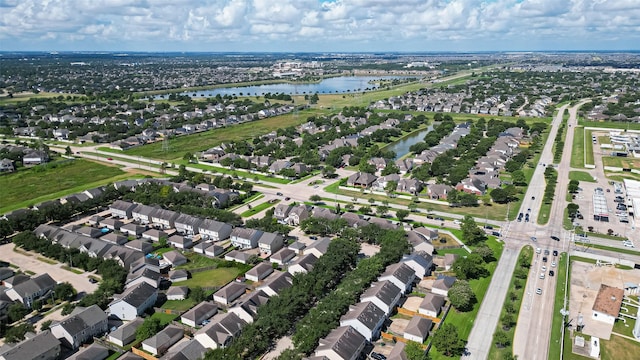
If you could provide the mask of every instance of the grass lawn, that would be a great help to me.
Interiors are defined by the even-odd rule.
[[[589,247],[591,247],[603,250],[627,254],[638,256],[640,256],[640,251],[631,250],[627,248],[618,248],[595,244],[588,244]]]
[[[611,144],[611,138],[608,136],[598,136],[597,138],[599,143],[604,144]]]
[[[545,201],[543,201],[540,207],[539,214],[538,213],[537,223],[541,225],[544,225],[548,223],[552,202],[548,203]]]
[[[156,312],[150,317],[159,319],[163,326],[168,324],[175,319],[178,315],[169,314],[158,312]]]
[[[627,168],[633,168],[637,169],[640,168],[640,160],[632,158],[616,157],[610,157],[602,156],[604,166],[609,166]]]
[[[604,128],[621,129],[625,129],[640,130],[640,124],[636,123],[616,122],[611,122],[605,121],[599,122],[593,121],[589,121],[582,119],[580,119],[578,124],[588,127]]]
[[[560,359],[560,346],[556,343],[560,341],[563,328],[563,317],[560,313],[560,309],[564,308],[564,299],[566,279],[567,254],[562,252],[559,256],[559,260],[557,266],[557,279],[554,303],[553,315],[550,340],[549,349],[549,359]]]
[[[273,177],[269,176],[259,173],[252,173],[244,169],[230,169],[213,165],[206,163],[190,163],[185,160],[177,160],[173,162],[175,162],[178,166],[182,164],[188,167],[198,168],[204,170],[210,171],[212,174],[216,173],[233,176],[236,175],[243,178],[281,184],[287,184],[291,182],[290,180],[278,177]]]
[[[570,180],[574,180],[588,182],[596,182],[596,181],[593,177],[593,176],[586,172],[582,171],[570,171],[569,174],[569,178]]]
[[[301,124],[305,122],[308,117],[322,114],[327,111],[314,108],[294,113],[278,116],[211,130],[204,132],[176,137],[168,141],[169,147],[169,151],[164,151],[162,147],[162,141],[137,147],[124,151],[125,154],[133,156],[141,156],[158,159],[169,160],[181,160],[185,153],[189,152],[193,153],[204,150],[219,145],[224,142],[246,139],[265,134],[278,129]]]
[[[184,269],[186,270],[203,268],[213,266],[218,266],[225,262],[223,260],[210,258],[200,254],[193,252],[189,252],[184,254],[189,261],[186,263],[177,267],[179,269]]]
[[[116,167],[108,166],[85,160],[76,160],[71,162],[60,164],[55,167],[36,167],[29,169],[22,169],[18,172],[0,177],[0,189],[2,189],[2,196],[0,196],[0,214],[17,209],[30,206],[46,200],[56,199],[72,193],[79,192],[111,182],[133,177]]]
[[[488,277],[469,281],[471,287],[476,295],[477,301],[472,311],[463,313],[452,309],[447,316],[445,321],[454,325],[458,328],[458,332],[461,338],[466,340],[470,333],[478,311],[489,285],[493,274],[497,265],[497,261],[494,261],[486,266],[491,275]],[[503,249],[503,244],[498,242],[494,239],[489,239],[486,243],[494,252],[496,254],[496,258],[499,259]]]
[[[505,299],[505,304],[510,301],[512,301],[515,312],[513,315],[516,321],[520,310],[524,292],[526,288],[526,282],[519,280],[512,276],[510,283],[508,292]],[[503,359],[508,354],[512,354],[513,352],[511,345],[499,349],[494,342],[489,353],[489,359]],[[510,340],[512,345],[515,332],[515,326],[512,326],[509,330],[504,331],[502,321],[499,321],[497,326],[496,331],[503,331],[506,333]],[[520,252],[518,259],[525,254],[529,260],[529,264],[531,264],[531,260],[533,256],[533,247],[526,245]],[[514,284],[517,279],[521,285],[521,289],[516,289]],[[510,295],[512,292],[518,296],[513,300],[511,299]],[[501,317],[506,314],[506,310],[503,309],[501,313]],[[516,265],[518,267],[520,266],[518,261]]]
[[[244,272],[240,269],[235,267],[228,267],[226,268],[218,268],[201,272],[193,273],[191,278],[185,281],[175,283],[176,286],[187,286],[191,288],[196,286],[207,287],[221,287],[231,281]]]
[[[276,205],[280,200],[277,200],[273,202],[264,202],[255,206],[241,214],[241,217],[249,217]]]
[[[633,333],[632,333],[636,320],[627,317],[623,317],[626,319],[626,323],[620,320],[616,320],[615,324],[614,322],[613,332],[616,333],[631,337],[633,337]],[[635,316],[636,314],[634,313],[629,314]],[[625,310],[621,310],[622,313]],[[631,308],[632,310],[635,308]]]
[[[585,134],[584,135],[585,139],[584,143],[585,159],[585,164],[594,165],[593,144],[591,140],[592,138],[592,131],[590,130],[585,130]]]
[[[452,249],[437,249],[436,251],[438,255],[451,254],[456,254],[460,256],[465,256],[469,255],[469,253],[466,249],[462,248],[456,248]]]
[[[574,135],[570,166],[573,168],[584,168],[585,154],[585,142],[584,144],[585,136],[585,131],[583,127],[578,126],[574,128]]]
[[[612,335],[611,340],[601,340],[601,351],[600,355],[602,360],[607,360],[630,359],[637,358],[640,351],[640,345],[635,341],[624,338],[620,336]]]
[[[185,311],[193,307],[196,303],[193,299],[189,298],[188,298],[184,300],[167,300],[161,307],[162,309],[166,309],[178,311]]]

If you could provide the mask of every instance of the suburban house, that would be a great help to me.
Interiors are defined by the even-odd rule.
[[[300,273],[307,273],[312,270],[314,265],[318,259],[314,254],[309,253],[309,254],[304,255],[288,267],[287,271],[293,275]]]
[[[10,300],[21,302],[26,308],[31,308],[34,302],[39,299],[48,296],[58,283],[50,277],[47,273],[45,273],[32,278],[20,283],[14,285],[9,289],[5,293]]]
[[[151,214],[157,209],[150,206],[139,204],[132,211],[132,216],[135,221],[141,224],[145,225],[151,223]]]
[[[120,229],[121,232],[127,235],[135,237],[139,237],[146,231],[146,227],[132,223],[130,223],[122,226]]]
[[[205,301],[198,304],[194,307],[186,312],[181,316],[181,322],[185,324],[194,328],[201,325],[203,321],[208,319],[215,315],[218,310],[218,306],[212,302]]]
[[[433,266],[433,260],[432,256],[428,253],[423,251],[416,251],[409,255],[403,256],[401,262],[407,265],[414,270],[416,278],[420,279],[431,274],[431,270]]]
[[[174,221],[175,230],[182,234],[189,235],[193,235],[198,233],[198,229],[202,221],[200,218],[185,214],[180,214]]]
[[[311,254],[318,258],[319,258],[327,252],[329,245],[332,239],[328,237],[324,237],[315,241],[303,250],[303,255],[307,255]]]
[[[174,223],[179,214],[173,211],[164,209],[157,209],[151,213],[151,221],[153,225],[159,227],[163,229],[167,229],[174,228]]]
[[[386,357],[387,360],[408,360],[407,353],[406,355],[405,348],[405,343],[401,341],[399,341],[395,343],[395,344],[391,350],[391,351]]]
[[[142,315],[146,309],[154,305],[157,299],[158,291],[157,289],[145,282],[143,282],[133,287],[127,288],[121,295],[114,295],[114,300],[109,305],[108,313],[113,316],[121,320],[134,320],[138,315]]]
[[[426,239],[415,231],[407,231],[407,240],[412,246],[414,251],[419,251],[424,252],[428,254],[433,254],[434,248],[433,243],[429,240],[424,240]]]
[[[592,319],[610,324],[614,324],[616,318],[618,318],[624,295],[624,290],[619,288],[613,287],[603,284],[601,284],[592,308]]]
[[[45,163],[49,161],[49,157],[47,153],[43,151],[32,151],[30,152],[25,154],[22,161],[24,166],[30,166],[39,165]]]
[[[283,237],[279,234],[272,233],[268,232],[264,232],[258,241],[258,245],[260,252],[269,255],[279,250],[283,247]]]
[[[232,230],[231,235],[231,244],[236,247],[240,249],[250,249],[258,247],[258,241],[262,235],[264,231],[247,228],[243,228],[237,227]]]
[[[225,260],[238,262],[243,264],[247,264],[252,255],[248,253],[235,250],[233,250],[226,254],[225,255]]]
[[[420,344],[424,342],[428,335],[430,331],[433,324],[432,320],[416,315],[412,317],[405,329],[403,337],[408,340],[414,341]]]
[[[357,331],[352,326],[342,326],[331,331],[326,337],[319,340],[319,344],[315,351],[315,356],[319,358],[324,358],[332,360],[355,360],[359,358],[367,342],[366,338]]]
[[[4,158],[0,160],[0,173],[5,172],[13,172],[15,171],[15,167],[12,160],[5,158]]]
[[[283,248],[276,253],[270,256],[270,262],[275,263],[280,266],[283,266],[296,256],[296,252],[288,248]]]
[[[152,337],[143,341],[142,344],[142,349],[154,355],[158,356],[163,354],[173,345],[183,338],[184,334],[184,330],[177,326],[169,325]]]
[[[309,211],[306,205],[300,204],[301,205],[294,206],[289,213],[287,218],[287,222],[289,225],[296,226],[300,225],[301,222],[309,217]]]
[[[245,273],[246,279],[252,281],[256,282],[260,281],[270,275],[274,270],[270,263],[265,262],[261,262]]]
[[[434,200],[446,200],[447,198],[447,194],[453,189],[451,186],[443,184],[435,184],[431,185],[427,185],[427,193],[430,198]]]
[[[233,281],[228,284],[213,294],[213,300],[224,305],[228,305],[237,299],[246,292],[247,288],[245,284]]]
[[[136,329],[145,321],[141,318],[137,317],[131,321],[124,324],[115,330],[109,333],[107,340],[112,343],[121,347],[123,347],[134,341],[136,338]]]
[[[185,264],[188,260],[187,258],[178,251],[177,250],[173,250],[163,254],[163,258],[166,262],[171,264],[173,267]]]
[[[233,339],[241,333],[242,329],[247,323],[232,312],[219,314],[212,319],[210,323],[196,333],[194,337],[204,348],[211,349],[224,348],[228,346]]]
[[[385,315],[389,316],[402,297],[402,293],[398,287],[388,281],[379,281],[372,283],[370,288],[366,289],[360,298],[360,302],[370,302],[374,304],[379,308],[384,311]]]
[[[189,288],[186,286],[172,286],[167,289],[166,294],[167,300],[185,300],[187,297],[189,292]]]
[[[155,242],[157,242],[164,238],[164,239],[168,239],[168,234],[162,230],[154,229],[153,228],[146,231],[142,234],[142,238],[148,240]]]
[[[378,281],[388,280],[400,289],[404,293],[408,292],[411,288],[415,278],[415,274],[413,269],[407,265],[403,263],[398,263],[387,266],[386,270],[378,279]]]
[[[288,249],[289,249],[295,252],[296,255],[304,255],[304,249],[306,248],[306,244],[300,241],[296,241],[290,244],[289,243]]]
[[[282,290],[291,286],[293,281],[291,273],[286,272],[273,271],[275,272],[264,280],[262,285],[255,290],[263,291],[267,296],[272,297],[278,295]]]
[[[202,359],[207,351],[198,341],[191,339],[191,340],[180,342],[171,348],[169,350],[166,355],[162,357],[162,360],[183,360],[198,359]]]
[[[203,219],[198,227],[198,232],[204,240],[219,241],[229,238],[233,229],[231,225],[225,223],[210,219]]]
[[[350,306],[349,311],[340,318],[340,326],[351,326],[369,341],[377,338],[380,334],[380,330],[386,318],[386,313],[371,302],[361,302],[357,304]]]
[[[76,353],[67,358],[66,360],[102,360],[106,359],[109,355],[109,349],[97,343],[94,343],[80,350]]]
[[[192,247],[193,245],[192,239],[183,236],[177,235],[171,235],[173,236],[169,237],[167,241],[170,246],[181,249],[188,249]]]
[[[262,291],[257,290],[246,294],[239,298],[236,305],[228,309],[228,312],[232,312],[236,314],[241,319],[248,323],[252,323],[257,315],[258,308],[263,305],[266,304],[270,297]]]
[[[273,216],[280,222],[285,222],[290,212],[293,208],[290,204],[279,203],[274,210],[274,212]]]
[[[436,318],[442,310],[445,304],[445,298],[441,295],[436,294],[432,293],[427,293],[418,308],[418,313],[421,314]]]
[[[1,347],[0,348],[0,360],[23,360],[27,359],[50,360],[56,360],[60,357],[61,351],[60,342],[48,329],[35,335],[29,332],[25,335],[25,339],[15,344],[8,343]]]
[[[186,270],[180,269],[176,270],[173,270],[168,272],[168,277],[169,281],[174,282],[179,282],[188,280],[189,274]]]
[[[153,251],[153,245],[150,243],[146,241],[140,240],[133,240],[124,244],[125,247],[134,250],[139,251],[146,255],[147,254]]]
[[[123,222],[115,218],[108,218],[99,221],[99,226],[114,231],[119,231],[120,229],[124,224]]]
[[[207,246],[204,250],[204,253],[206,256],[215,257],[222,254],[225,250],[222,246],[216,245],[209,245],[211,246]]]
[[[456,280],[456,278],[451,276],[439,275],[432,285],[431,291],[435,294],[441,295],[446,297],[450,288],[452,287]]]
[[[132,203],[120,200],[116,200],[116,201],[112,203],[109,207],[109,209],[113,218],[132,219],[132,211],[137,205]]]
[[[348,177],[347,182],[348,186],[368,188],[376,181],[377,177],[372,174],[360,172],[357,172]]]
[[[58,322],[54,322],[50,327],[51,333],[67,347],[73,349],[79,348],[82,344],[96,336],[106,333],[108,329],[107,314],[96,305],[85,308],[79,307],[74,309],[70,315]]]
[[[452,266],[455,261],[459,256],[460,255],[448,253],[444,255],[444,262],[443,264],[446,271],[450,270]]]
[[[133,272],[129,273],[125,282],[125,288],[135,286],[141,282],[145,282],[154,287],[158,289],[161,279],[161,277],[159,273],[147,267],[143,267]]]

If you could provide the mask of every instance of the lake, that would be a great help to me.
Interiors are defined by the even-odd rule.
[[[301,84],[287,83],[270,84],[238,87],[231,87],[217,88],[208,90],[181,92],[180,95],[186,95],[198,97],[214,97],[219,94],[221,95],[254,96],[263,95],[267,93],[275,94],[280,93],[291,95],[300,94],[312,94],[347,93],[367,91],[371,91],[378,88],[378,84],[372,83],[382,79],[388,80],[391,79],[408,78],[403,76],[379,76],[375,77],[365,76],[341,76],[339,77],[327,78],[318,83],[299,83]],[[154,98],[162,98],[160,94]],[[169,95],[164,95],[165,98]]]
[[[409,149],[411,146],[419,142],[422,142],[427,133],[433,130],[433,125],[429,125],[429,127],[425,129],[408,136],[384,149],[387,150],[394,151],[396,154],[395,161],[410,152]]]

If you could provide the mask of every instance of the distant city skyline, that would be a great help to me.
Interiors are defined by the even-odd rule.
[[[636,0],[323,0],[10,0],[0,0],[0,51],[86,51],[283,52],[429,52],[604,50],[640,50],[640,2]]]

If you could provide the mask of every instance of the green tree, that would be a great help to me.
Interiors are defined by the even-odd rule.
[[[70,147],[71,146],[66,146],[65,151],[65,155],[70,156],[72,155],[72,151]]]
[[[472,216],[466,215],[463,219],[461,224],[462,236],[462,240],[468,245],[475,245],[481,242],[484,242],[487,238],[485,233],[476,223]]]
[[[422,345],[414,341],[407,341],[404,350],[408,360],[428,360],[430,359],[428,355],[422,347]]]
[[[161,331],[163,327],[160,320],[157,318],[151,317],[147,317],[144,321],[142,325],[136,330],[136,340],[141,341],[151,337]]]
[[[387,213],[389,211],[389,207],[384,205],[378,205],[376,209],[376,214],[381,217],[384,217]]]
[[[577,180],[570,180],[569,184],[568,185],[568,189],[569,193],[577,193],[579,189],[579,181]]]
[[[196,286],[191,289],[190,290],[189,298],[193,299],[196,303],[199,303],[205,300],[207,296],[206,297],[206,293],[203,288],[199,286]]]
[[[476,297],[468,282],[464,280],[456,280],[455,282],[448,292],[448,296],[450,300],[452,305],[459,311],[465,312],[471,310],[476,302]]]
[[[371,207],[366,205],[361,207],[360,206],[359,210],[361,213],[366,214],[370,214],[371,212]]]
[[[25,317],[29,312],[29,310],[21,303],[18,302],[14,303],[9,306],[7,314],[9,319],[9,322],[12,323],[21,319]]]
[[[465,257],[458,257],[455,261],[452,266],[453,271],[455,272],[458,279],[466,280],[471,279],[475,279],[488,276],[489,274],[488,270],[484,266],[484,262],[481,256],[477,253],[473,253]]]
[[[331,178],[335,175],[336,169],[335,167],[330,165],[326,165],[322,170],[322,176],[327,178]]]
[[[400,221],[404,221],[407,216],[409,215],[409,211],[408,210],[400,209],[396,211],[396,216]]]
[[[473,253],[475,253],[479,255],[485,263],[487,263],[495,260],[495,255],[492,249],[487,246],[486,244],[482,244],[482,245],[476,247],[473,251]]]
[[[322,201],[322,200],[321,196],[317,194],[314,194],[309,197],[309,200],[315,203]]]
[[[464,348],[464,342],[460,339],[457,328],[455,325],[449,323],[445,323],[437,330],[433,338],[433,342],[432,343],[436,348],[438,350],[445,355],[451,357],[456,356],[456,357],[461,355]]]
[[[574,203],[569,203],[567,206],[567,210],[569,218],[574,219],[579,211],[579,205]]]
[[[56,299],[64,301],[67,300],[71,300],[76,295],[76,291],[70,283],[66,282],[62,282],[57,285],[54,289],[54,291]]]
[[[42,322],[40,329],[40,331],[44,331],[49,329],[52,322],[52,320],[44,320],[46,321]]]
[[[25,339],[25,334],[28,332],[34,332],[35,330],[32,324],[26,323],[22,323],[12,327],[7,330],[5,334],[5,342],[12,343],[19,342]]]

